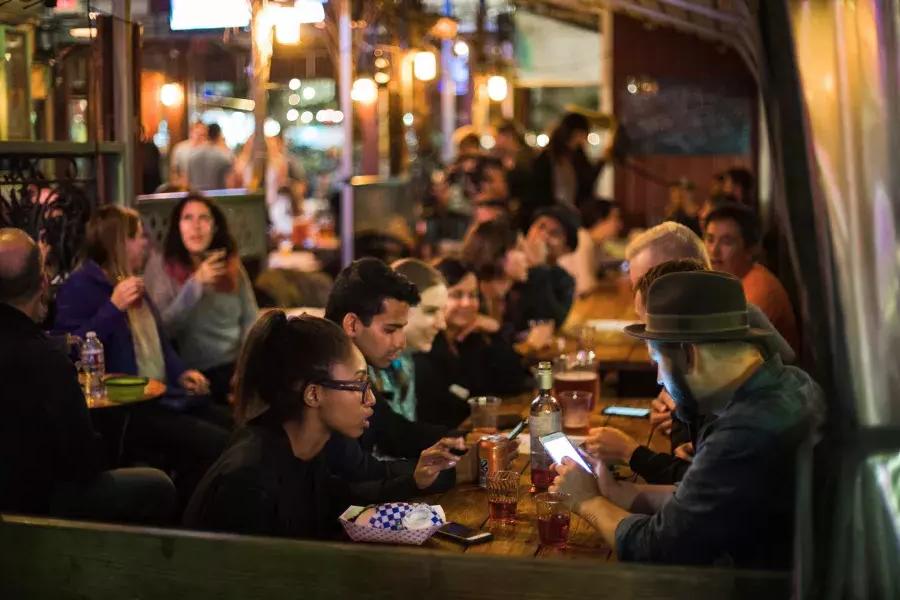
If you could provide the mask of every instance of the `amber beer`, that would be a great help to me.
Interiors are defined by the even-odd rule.
[[[558,397],[562,392],[569,391],[579,391],[591,393],[592,397],[589,410],[593,411],[596,400],[599,396],[600,391],[598,374],[594,371],[575,369],[558,372],[554,374],[554,388],[555,396]]]

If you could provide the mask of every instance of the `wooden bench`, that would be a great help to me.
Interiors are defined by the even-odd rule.
[[[338,599],[398,598],[509,599],[640,598],[644,599],[707,598],[788,598],[790,591],[789,573],[605,563],[577,558],[565,561],[466,554],[387,546],[286,540],[131,527],[4,515],[0,519],[0,598],[11,600],[49,598],[56,600],[78,599],[207,600],[233,599],[284,600],[297,598]]]

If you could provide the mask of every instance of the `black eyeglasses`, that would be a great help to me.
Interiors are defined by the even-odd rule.
[[[366,403],[367,394],[371,387],[371,382],[368,380],[345,380],[321,379],[313,382],[313,383],[329,389],[344,391],[353,391],[361,393],[361,403],[364,404]]]

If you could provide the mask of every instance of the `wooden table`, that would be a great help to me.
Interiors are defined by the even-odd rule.
[[[521,454],[513,461],[512,469],[521,473],[517,522],[513,525],[501,525],[491,522],[488,516],[487,492],[474,484],[462,484],[444,493],[425,499],[431,504],[438,504],[442,506],[448,519],[478,531],[491,531],[494,537],[492,541],[481,545],[465,547],[434,536],[423,547],[457,553],[561,558],[588,557],[601,561],[615,560],[614,552],[588,523],[573,514],[571,521],[568,547],[562,549],[542,546],[539,541],[529,468],[529,457]],[[623,399],[622,398],[600,399],[591,418],[591,426],[605,425],[619,428],[639,441],[658,451],[667,451],[670,442],[662,435],[653,435],[648,419],[603,416],[599,411],[611,404],[640,407],[649,407],[650,398]],[[505,399],[501,412],[526,416],[532,396],[526,395]],[[632,476],[624,465],[619,472],[626,476]]]
[[[577,336],[580,328],[589,325],[591,321],[605,319],[629,322],[638,321],[633,305],[633,298],[628,281],[622,275],[600,281],[596,289],[585,295],[575,299],[566,321],[561,329],[567,336]],[[603,371],[626,370],[648,370],[652,368],[645,343],[620,331],[597,331],[594,335],[595,341],[594,345],[599,369]]]

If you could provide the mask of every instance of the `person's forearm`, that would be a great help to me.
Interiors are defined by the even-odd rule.
[[[632,501],[630,508],[632,513],[648,514],[651,515],[659,511],[672,497],[675,490],[675,486],[669,485],[659,485],[635,484],[634,487],[636,493]]]
[[[584,501],[574,511],[585,520],[600,533],[606,543],[611,547],[615,547],[615,532],[620,522],[631,514],[602,496],[598,496]]]

